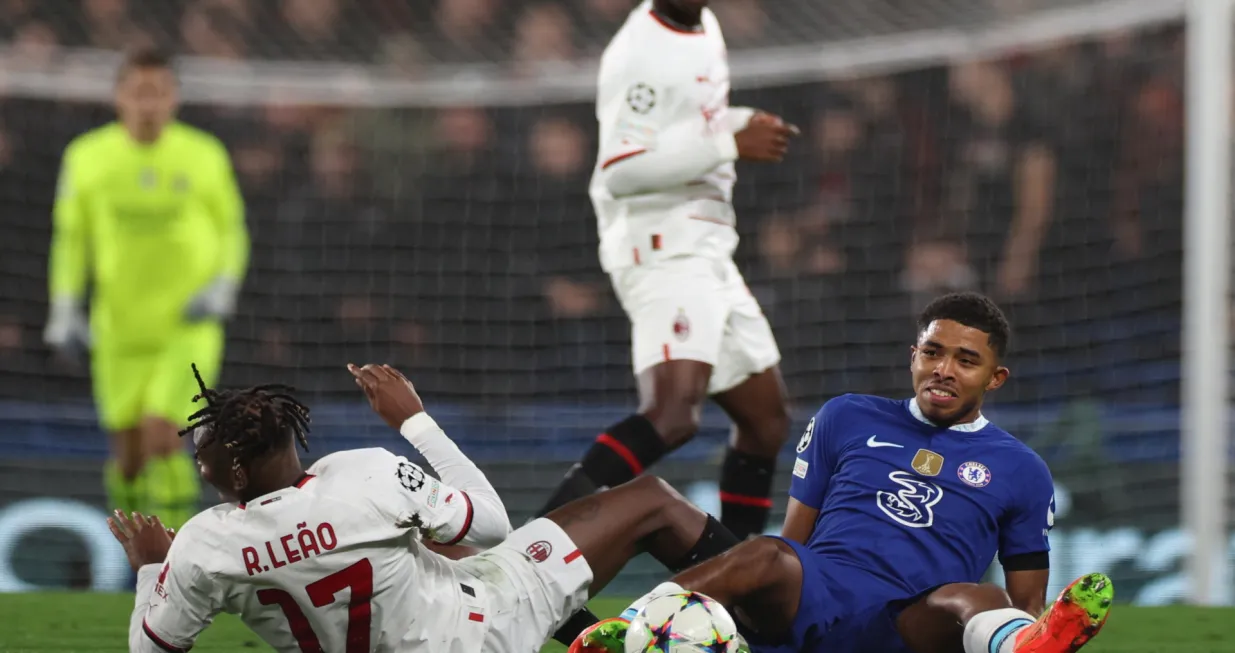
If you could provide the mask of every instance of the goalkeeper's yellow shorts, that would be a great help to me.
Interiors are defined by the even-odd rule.
[[[193,404],[192,399],[200,390],[192,373],[191,364],[196,364],[206,384],[210,386],[216,382],[221,366],[224,341],[223,326],[217,322],[204,322],[184,326],[159,349],[136,351],[106,347],[106,343],[95,342],[92,351],[92,383],[96,406],[102,427],[110,432],[136,427],[144,417],[159,417],[181,426],[187,424],[187,418],[204,404]]]

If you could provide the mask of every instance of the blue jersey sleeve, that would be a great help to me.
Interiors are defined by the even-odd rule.
[[[825,403],[808,424],[797,446],[789,496],[814,509],[819,509],[823,503],[835,465],[836,457],[833,450],[835,443],[832,434],[832,424],[842,398],[837,397]]]
[[[1050,548],[1049,541],[1049,531],[1053,528],[1055,507],[1053,479],[1044,461],[1034,454],[1021,468],[1017,475],[1017,494],[1012,507],[1000,522],[999,556],[1001,560],[1018,555],[1048,552]]]

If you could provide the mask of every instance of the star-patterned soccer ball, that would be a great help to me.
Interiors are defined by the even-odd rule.
[[[683,592],[661,596],[650,601],[631,620],[625,639],[625,653],[737,653],[740,643],[735,623],[724,607],[705,595],[693,592]]]

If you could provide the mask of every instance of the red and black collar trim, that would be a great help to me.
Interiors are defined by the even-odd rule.
[[[307,482],[316,476],[312,474],[304,473],[297,480],[293,485],[296,489],[302,488]],[[241,502],[237,505],[242,510],[246,509],[247,502]]]

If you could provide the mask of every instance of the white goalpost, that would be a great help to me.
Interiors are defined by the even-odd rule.
[[[1181,511],[1185,531],[1192,537],[1193,549],[1188,565],[1191,603],[1203,605],[1229,603],[1230,579],[1227,573],[1227,462],[1229,454],[1229,336],[1230,244],[1232,41],[1233,0],[1191,0],[1187,10],[1186,95],[1186,184],[1184,227],[1184,304],[1182,408]]]

